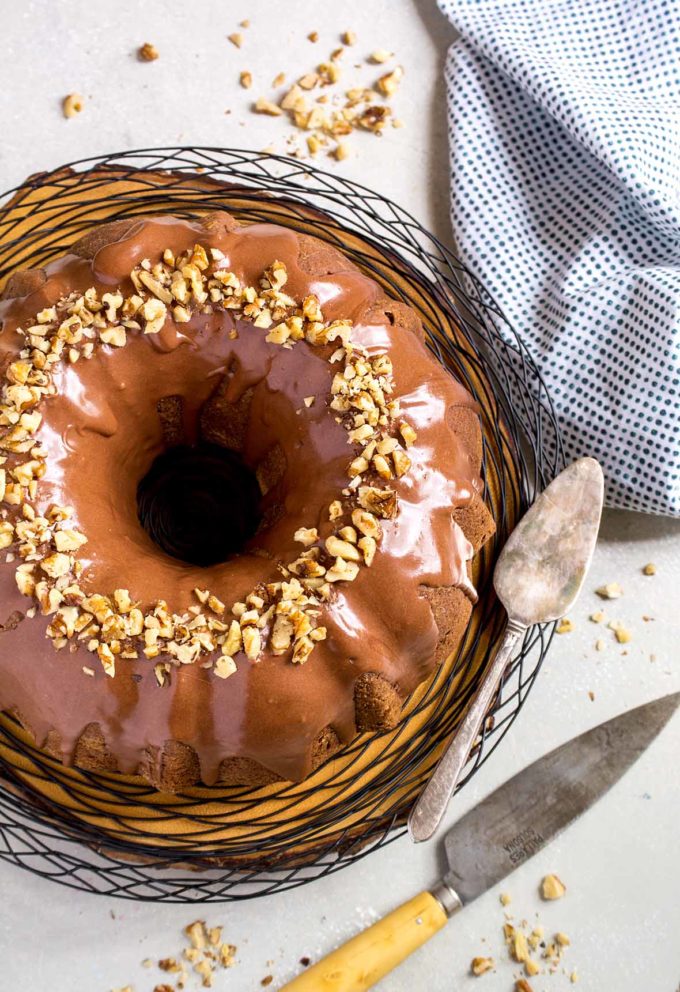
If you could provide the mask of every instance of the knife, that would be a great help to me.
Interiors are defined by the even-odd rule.
[[[365,992],[435,934],[460,909],[480,896],[534,855],[597,800],[623,775],[663,728],[680,704],[680,691],[624,713],[566,743],[514,776],[459,820],[446,834],[444,845],[449,871],[430,891],[424,891],[351,940],[283,987],[288,992]]]
[[[601,467],[595,459],[586,457],[576,460],[557,476],[538,497],[508,538],[495,566],[493,580],[496,593],[508,616],[504,637],[484,676],[473,700],[411,812],[408,822],[409,835],[414,842],[426,841],[434,834],[443,816],[519,638],[534,624],[550,622],[564,616],[577,598],[592,560],[602,511],[604,483]]]

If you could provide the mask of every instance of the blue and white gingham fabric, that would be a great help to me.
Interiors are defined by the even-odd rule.
[[[452,220],[459,253],[493,295],[538,362],[561,421],[569,458],[588,453],[600,459],[606,474],[608,505],[680,515],[680,0],[439,0],[439,6],[461,35],[450,51],[446,66],[451,157]]]

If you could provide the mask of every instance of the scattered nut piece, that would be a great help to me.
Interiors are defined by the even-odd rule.
[[[63,113],[66,118],[71,118],[77,115],[83,110],[84,102],[82,96],[76,93],[72,93],[65,97],[62,104]]]
[[[319,36],[318,31],[314,31],[310,32],[307,36],[308,40],[313,43],[317,43]]]
[[[511,897],[508,892],[501,893],[499,898],[502,905],[505,906],[509,905],[511,902]]]
[[[563,617],[559,622],[556,628],[556,634],[563,634],[572,632],[574,629],[574,625],[571,619]]]
[[[514,988],[514,992],[533,992],[533,990],[529,983],[523,978],[520,978],[516,980]]]
[[[253,79],[251,72],[247,71],[242,71],[239,76],[239,80],[241,87],[245,89],[249,89],[252,85]]]
[[[643,567],[642,571],[645,576],[652,576],[656,574],[657,569],[655,564],[650,562]]]
[[[548,874],[541,880],[540,890],[541,898],[547,901],[557,900],[563,897],[566,892],[566,887],[559,877],[553,874]]]
[[[243,35],[237,32],[231,34],[227,36],[229,41],[237,48],[241,48],[243,41]]]
[[[153,44],[146,42],[138,49],[138,60],[148,62],[153,61],[159,58],[159,53],[157,49]]]
[[[336,160],[342,161],[348,158],[350,154],[349,146],[345,142],[337,143],[333,153]]]
[[[600,587],[596,591],[597,595],[604,599],[613,599],[620,598],[624,591],[618,582],[612,582]]]
[[[595,647],[597,651],[603,651],[606,646],[606,641],[602,638],[598,638],[595,643]]]
[[[598,623],[602,623],[605,619],[605,615],[603,611],[599,610],[591,614],[589,618],[591,622]]]
[[[393,95],[397,90],[403,76],[403,69],[397,66],[393,71],[384,75],[377,80],[376,87],[379,92],[388,97]]]
[[[369,57],[369,61],[375,64],[382,64],[392,58],[394,54],[384,49],[375,49]]]
[[[529,950],[526,936],[520,931],[516,930],[513,934],[510,947],[512,956],[515,961],[522,963],[527,961],[529,957]]]
[[[283,85],[285,81],[285,73],[279,72],[274,78],[272,82],[272,88],[277,88]]]
[[[280,107],[260,96],[254,105],[254,112],[271,116],[281,116],[283,112]]]
[[[343,44],[349,46],[353,46],[356,42],[357,38],[356,34],[352,31],[345,31],[341,36],[341,40]]]
[[[472,958],[471,965],[471,971],[473,975],[480,976],[493,969],[496,965],[492,957],[480,957]]]

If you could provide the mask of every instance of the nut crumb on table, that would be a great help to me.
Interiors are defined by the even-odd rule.
[[[156,60],[159,58],[159,53],[156,47],[152,44],[146,41],[138,50],[137,54],[140,61],[148,62]]]

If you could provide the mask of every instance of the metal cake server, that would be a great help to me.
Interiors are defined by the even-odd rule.
[[[562,745],[513,777],[454,824],[445,837],[444,845],[449,870],[432,889],[421,893],[330,954],[284,987],[287,992],[365,992],[443,927],[451,916],[504,878],[543,847],[602,796],[640,756],[680,705],[680,693],[675,693],[629,711]]]
[[[600,464],[592,458],[582,458],[573,463],[555,478],[539,496],[508,538],[496,565],[493,578],[495,591],[509,615],[504,637],[475,698],[410,814],[408,822],[409,835],[415,843],[432,838],[441,821],[517,642],[527,629],[534,624],[553,621],[565,615],[579,594],[593,555],[602,511],[604,482]]]

